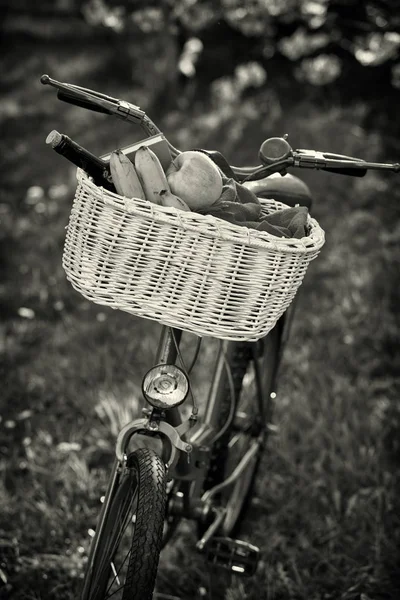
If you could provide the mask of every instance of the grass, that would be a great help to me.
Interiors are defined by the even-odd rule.
[[[361,180],[305,171],[304,177],[317,197],[313,213],[326,231],[327,242],[319,258],[311,265],[300,295],[297,316],[282,367],[275,416],[280,433],[271,442],[262,464],[256,495],[244,527],[244,537],[261,546],[263,559],[255,579],[244,581],[205,571],[201,558],[188,548],[193,533],[185,527],[171,549],[163,554],[159,585],[165,593],[187,599],[256,600],[397,600],[399,593],[399,408],[398,288],[399,194],[394,175],[369,174]],[[71,289],[60,266],[63,240],[73,186],[66,165],[44,147],[42,140],[52,127],[83,133],[78,141],[105,144],[114,124],[89,115],[86,126],[75,121],[76,109],[62,109],[53,97],[43,105],[42,91],[35,87],[29,107],[21,101],[30,85],[45,69],[31,60],[27,68],[27,83],[20,82],[8,101],[17,100],[19,119],[30,113],[23,127],[16,118],[8,117],[8,130],[1,144],[9,149],[1,202],[3,269],[0,361],[4,383],[1,401],[0,444],[0,598],[24,600],[71,600],[76,597],[89,543],[88,530],[93,529],[112,458],[114,434],[138,409],[141,376],[151,364],[158,325],[90,304]],[[217,147],[235,164],[254,162],[259,144],[266,137],[288,130],[294,147],[313,147],[387,161],[383,136],[362,128],[366,107],[361,103],[348,109],[300,101],[288,110],[285,102],[269,87],[243,99],[221,97],[222,82],[209,103],[194,103],[185,115],[171,109],[160,121],[165,132],[178,147]],[[40,185],[41,190],[26,192],[33,185]],[[115,88],[114,96],[125,95]]]

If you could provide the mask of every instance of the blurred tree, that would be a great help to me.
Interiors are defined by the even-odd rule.
[[[0,0],[0,7],[8,9],[2,25],[5,33],[12,36],[52,39],[58,47],[71,48],[71,40],[80,40],[83,54],[89,52],[91,45],[104,44],[108,51],[97,76],[111,87],[116,80],[135,87],[135,97],[146,89],[146,105],[149,95],[162,103],[164,110],[170,102],[188,104],[205,92],[215,80],[228,77],[235,79],[238,68],[257,65],[283,101],[291,96],[289,89],[295,87],[303,97],[305,93],[320,99],[332,95],[334,102],[352,103],[358,99],[367,102],[369,108],[366,125],[373,128],[385,128],[394,138],[400,131],[395,96],[400,88],[400,17],[397,0],[39,0],[34,5],[28,0]],[[249,83],[246,89],[258,86]]]
[[[275,56],[293,63],[295,76],[313,85],[326,85],[340,78],[347,69],[345,65],[361,66],[370,71],[385,64],[387,68],[382,71],[392,86],[399,86],[400,15],[396,9],[398,0],[268,0],[253,0],[249,2],[242,0],[152,0],[75,0],[75,4],[81,4],[82,13],[94,25],[113,28],[120,31],[135,26],[145,32],[149,32],[173,25],[183,48],[186,41],[194,36],[200,40],[206,54],[209,47],[218,62],[224,62],[226,69],[230,69],[229,61],[236,61],[232,42],[238,43],[238,37],[248,39],[247,50],[256,59],[265,64]],[[217,72],[215,63],[211,66]]]
[[[117,34],[168,32],[176,37],[182,51],[188,40],[194,37],[202,44],[204,59],[198,54],[196,62],[201,70],[202,59],[206,63],[211,79],[235,68],[245,53],[244,60],[258,60],[267,70],[272,58],[291,63],[294,77],[313,85],[326,85],[335,81],[348,78],[349,72],[365,72],[367,80],[375,72],[379,72],[380,82],[396,88],[400,88],[400,14],[398,10],[398,0],[144,0],[41,0],[33,5],[29,0],[0,0],[0,6],[8,9],[8,14],[40,16],[57,15],[79,16],[92,28],[107,29]],[[210,52],[214,58],[210,62]]]

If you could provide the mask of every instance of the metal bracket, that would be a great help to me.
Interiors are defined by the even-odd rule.
[[[146,433],[151,432],[158,433],[165,437],[167,437],[170,443],[170,455],[166,465],[167,469],[174,465],[177,459],[177,450],[183,451],[189,455],[193,449],[192,445],[183,441],[179,434],[185,432],[190,426],[189,422],[182,423],[177,430],[165,421],[157,422],[152,421],[147,418],[142,418],[127,424],[119,433],[116,444],[116,454],[117,460],[123,462],[127,446],[132,436],[136,433]]]
[[[186,432],[179,429],[188,422],[184,423],[177,428],[175,428],[171,425],[164,421],[159,423],[158,431],[162,433],[168,437],[172,445],[179,450],[189,453],[192,451],[192,445],[183,441],[179,434]],[[189,428],[188,426],[186,430]]]
[[[145,116],[145,112],[141,110],[138,106],[134,105],[120,99],[117,106],[117,113],[120,118],[124,118],[136,123],[141,124]]]

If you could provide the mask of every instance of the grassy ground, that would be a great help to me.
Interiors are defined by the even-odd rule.
[[[398,548],[400,543],[399,502],[399,351],[398,292],[399,192],[395,176],[370,174],[362,180],[306,172],[304,176],[316,195],[314,214],[328,234],[325,248],[309,270],[300,295],[298,315],[282,368],[275,418],[281,433],[272,440],[263,462],[256,495],[245,528],[245,537],[262,547],[263,561],[257,576],[249,583],[233,578],[224,592],[219,574],[206,572],[200,558],[186,548],[191,531],[184,531],[173,547],[163,554],[159,588],[187,599],[211,597],[224,599],[393,600],[400,597]],[[71,289],[61,268],[62,246],[73,189],[73,177],[67,165],[43,145],[44,138],[53,127],[69,134],[96,153],[130,141],[126,127],[60,104],[37,83],[42,72],[59,69],[57,76],[74,81],[72,59],[38,52],[23,63],[17,55],[9,80],[15,91],[3,95],[1,119],[6,128],[0,144],[5,158],[1,203],[2,255],[0,363],[3,381],[0,430],[0,598],[32,600],[71,600],[76,597],[88,545],[88,529],[93,528],[112,456],[114,436],[119,425],[138,412],[141,375],[151,363],[158,326],[89,303]],[[270,86],[239,102],[223,96],[229,82],[220,82],[207,104],[191,103],[186,112],[160,113],[159,122],[167,136],[180,147],[218,147],[233,164],[254,163],[260,142],[266,137],[289,131],[293,147],[311,147],[389,161],[381,135],[362,129],[366,108],[362,103],[346,109],[302,99],[294,103],[278,99]],[[93,72],[91,60],[101,62],[94,51],[87,63],[81,61],[80,77]],[[149,107],[154,98],[144,93],[140,103],[156,118]],[[113,83],[113,95],[126,98],[126,88]]]

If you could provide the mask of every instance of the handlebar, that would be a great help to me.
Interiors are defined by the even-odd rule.
[[[125,101],[117,99],[90,89],[66,83],[59,82],[51,78],[47,75],[42,75],[40,82],[45,85],[50,85],[58,90],[57,97],[61,100],[74,105],[98,112],[119,117],[142,127],[146,134],[151,136],[162,132],[159,129],[140,107]],[[180,152],[168,142],[172,156],[177,156]]]
[[[362,177],[370,170],[387,170],[398,173],[400,169],[400,163],[384,163],[368,162],[358,158],[343,155],[304,149],[292,149],[287,140],[288,136],[286,133],[283,137],[276,137],[265,140],[261,146],[259,156],[262,164],[251,167],[231,167],[237,179],[241,182],[258,180],[276,172],[283,174],[291,167],[316,169],[338,174]],[[130,103],[101,93],[90,89],[71,84],[59,82],[46,75],[42,75],[41,84],[50,85],[57,89],[57,96],[60,100],[100,113],[116,116],[140,126],[149,137],[162,132],[140,107]],[[173,160],[181,152],[166,139]]]

